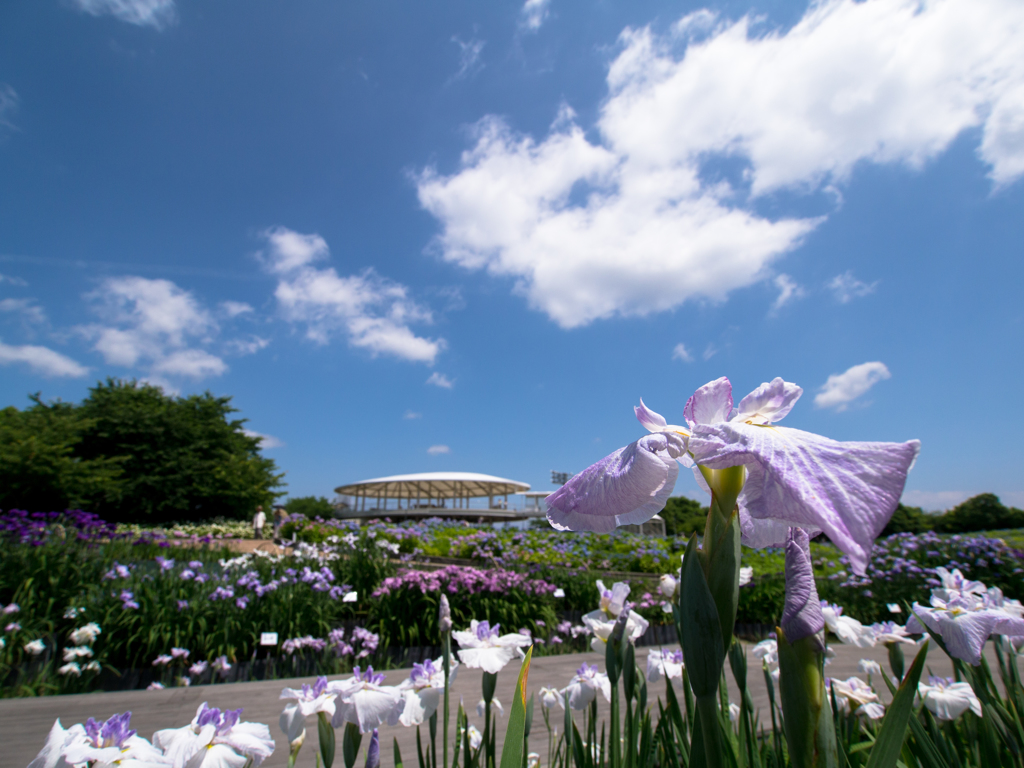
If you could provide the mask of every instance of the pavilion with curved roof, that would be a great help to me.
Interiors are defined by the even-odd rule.
[[[352,502],[338,510],[339,517],[354,519],[386,516],[392,519],[418,519],[438,517],[483,521],[509,521],[544,515],[541,504],[519,510],[509,508],[508,499],[509,494],[521,494],[530,490],[530,484],[485,474],[464,472],[429,472],[375,478],[336,487],[335,492],[342,497],[350,497]],[[487,498],[487,507],[472,506],[472,501]]]

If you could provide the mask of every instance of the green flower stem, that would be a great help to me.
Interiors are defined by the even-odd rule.
[[[697,697],[696,701],[704,747],[705,765],[709,768],[725,768],[725,758],[722,746],[719,724],[719,713],[717,695],[713,693],[709,695]]]
[[[442,768],[448,768],[448,750],[450,709],[449,694],[450,657],[451,649],[451,631],[445,633],[442,639],[443,651],[444,689],[443,696],[443,723],[442,728],[443,748],[442,752],[443,760]]]
[[[825,655],[824,643],[818,635],[813,635],[789,644],[782,629],[777,627],[780,674],[779,687],[790,758],[794,768],[837,768],[839,762],[835,728],[831,709],[827,704],[823,670]]]

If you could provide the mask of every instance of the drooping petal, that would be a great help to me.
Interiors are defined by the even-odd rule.
[[[46,742],[38,755],[28,764],[28,768],[70,768],[62,756],[62,751],[69,734],[61,725],[57,718],[48,735]]]
[[[428,720],[438,708],[442,689],[430,687],[417,690],[404,690],[405,706],[399,721],[404,726],[408,727],[419,725]]]
[[[562,692],[564,698],[568,703],[570,709],[578,711],[586,709],[595,698],[597,692],[594,687],[586,683],[574,680]]]
[[[780,625],[788,641],[793,643],[821,632],[825,624],[815,584],[807,533],[799,528],[792,528],[786,547],[785,564],[786,594]],[[824,650],[823,643],[820,650]]]
[[[515,650],[513,646],[495,646],[483,648],[472,648],[460,650],[458,654],[461,661],[467,668],[479,668],[491,674],[498,674],[515,656]]]
[[[332,719],[332,725],[336,728],[347,722],[356,723],[361,733],[367,733],[385,723],[392,726],[398,723],[405,705],[405,698],[397,687],[371,685],[338,697],[336,713]]]
[[[919,451],[920,443],[840,442],[799,430],[734,422],[697,427],[689,442],[689,448],[697,462],[712,469],[747,464],[749,472],[740,501],[752,518],[781,520],[806,529],[820,529],[850,558],[852,569],[859,574],[864,574],[873,541],[885,526],[897,505],[903,490],[907,474]]]
[[[188,768],[243,768],[249,763],[249,757],[234,750],[226,744],[213,744],[200,755],[196,755],[199,760],[194,760],[188,764]]]
[[[290,746],[293,746],[298,739],[304,735],[305,731],[305,719],[300,710],[297,704],[288,704],[282,712],[279,718],[279,725],[281,729],[285,734]]]
[[[191,725],[173,729],[165,729],[155,732],[153,738],[153,744],[164,752],[165,757],[169,758],[174,768],[183,768],[198,752],[207,747],[212,743],[216,730],[214,726],[207,724],[197,734]]]
[[[634,410],[637,418],[640,422],[649,432],[656,433],[662,431],[663,428],[667,426],[667,421],[663,416],[647,408],[641,398],[639,406],[635,406]]]
[[[265,758],[270,756],[275,748],[275,743],[270,733],[269,727],[263,723],[243,722],[238,722],[229,731],[217,735],[214,739],[215,743],[225,744],[242,754],[252,759],[252,766],[259,766]]]
[[[777,423],[789,413],[803,392],[802,388],[778,377],[770,382],[764,383],[741,400],[734,420],[742,422],[751,421],[756,424]]]
[[[684,418],[691,427],[700,424],[713,424],[726,421],[730,418],[733,405],[731,381],[726,377],[722,377],[698,388],[689,399],[684,409]]]
[[[678,463],[674,460],[685,452],[685,440],[675,433],[658,433],[646,436],[606,457],[574,477],[547,499],[549,523],[558,530],[609,532],[619,525],[644,523],[662,510],[673,489],[678,473]]]

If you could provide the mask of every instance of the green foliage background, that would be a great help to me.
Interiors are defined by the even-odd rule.
[[[109,379],[96,385],[79,405],[58,401],[45,404],[36,394],[30,407],[20,411],[12,406],[0,411],[0,509],[18,508],[33,511],[80,508],[99,513],[108,521],[154,524],[207,519],[216,516],[239,519],[251,516],[257,504],[272,505],[282,478],[274,461],[259,454],[259,439],[247,436],[242,429],[246,420],[229,418],[238,410],[230,405],[230,397],[216,397],[209,392],[185,397],[168,396],[157,387],[132,381]]]

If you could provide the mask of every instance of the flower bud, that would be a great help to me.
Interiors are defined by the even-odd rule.
[[[379,768],[380,764],[380,754],[378,729],[374,728],[372,734],[371,740],[367,750],[367,754],[365,768]]]
[[[452,628],[451,609],[446,595],[441,594],[439,604],[439,629],[442,634],[450,632]]]
[[[791,528],[786,547],[785,565],[786,587],[785,602],[780,624],[788,641],[794,643],[808,637],[818,635],[824,627],[825,622],[817,592],[810,558],[809,537],[802,528]],[[824,652],[824,643],[819,639],[820,650]]]

